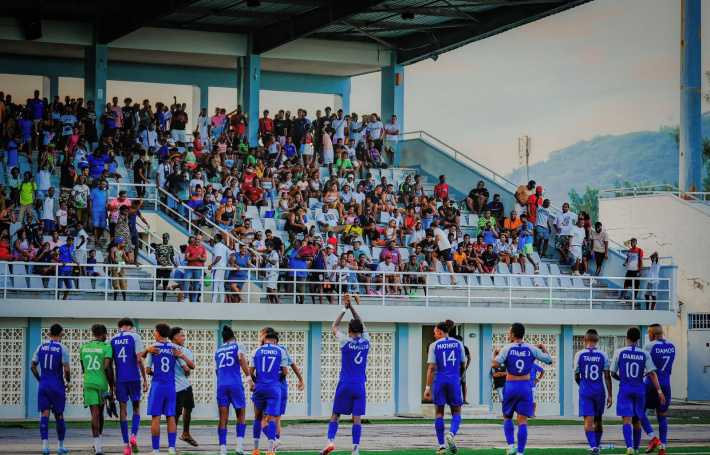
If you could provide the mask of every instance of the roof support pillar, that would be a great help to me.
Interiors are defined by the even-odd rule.
[[[207,109],[209,98],[209,87],[205,85],[196,85],[192,87],[192,103],[191,114],[192,126],[191,132],[196,129],[199,116],[203,107]],[[200,138],[204,144],[209,138]],[[208,111],[208,117],[210,114]]]
[[[333,109],[335,113],[340,109],[342,109],[345,115],[350,114],[350,107],[351,85],[351,78],[347,78],[343,85],[341,93],[334,95],[334,104]]]
[[[107,46],[104,44],[97,44],[98,29],[95,26],[94,35],[94,43],[85,48],[84,57],[84,94],[85,104],[90,101],[94,101],[95,111],[99,117],[105,112],[106,102],[107,69],[108,65],[107,52]],[[103,128],[99,120],[96,125],[100,137]]]
[[[44,76],[42,78],[42,97],[46,97],[50,103],[55,99],[53,98],[59,94],[58,86],[58,81],[59,77],[56,73],[52,75]]]
[[[261,82],[261,56],[253,53],[253,35],[249,34],[247,42],[247,53],[243,60],[241,71],[238,65],[238,69],[241,78],[238,90],[240,103],[243,106],[245,115],[248,119],[249,125],[248,130],[244,132],[247,134],[250,146],[255,147],[258,143],[258,126]]]
[[[681,191],[692,192],[702,191],[701,105],[701,84],[702,80],[701,57],[701,0],[683,0],[681,6],[681,78],[679,149],[679,186]]]
[[[397,64],[397,57],[396,52],[392,52],[391,59],[391,64],[381,70],[381,116],[383,124],[389,123],[390,118],[393,114],[397,116],[397,121],[400,126],[400,135],[404,130],[404,67]],[[395,158],[394,165],[399,165],[399,154],[395,154]]]

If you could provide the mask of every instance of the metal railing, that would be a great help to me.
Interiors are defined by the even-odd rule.
[[[613,197],[633,197],[642,195],[657,194],[671,194],[688,201],[698,201],[706,204],[710,204],[710,192],[685,192],[672,185],[666,184],[660,184],[658,185],[652,185],[635,187],[608,189],[602,191],[602,198]]]
[[[335,303],[339,303],[343,293],[355,295],[358,303],[385,306],[481,307],[504,308],[601,309],[634,310],[645,307],[650,277],[633,278],[639,282],[638,295],[629,289],[627,299],[620,299],[615,290],[597,286],[598,281],[593,277],[575,277],[568,275],[482,274],[455,274],[458,284],[451,284],[451,273],[423,272],[399,272],[266,268],[256,267],[242,270],[243,276],[234,275],[238,269],[227,267],[159,267],[148,264],[134,265],[94,264],[95,276],[64,276],[59,270],[61,263],[16,262],[0,262],[0,294],[5,299],[37,299],[50,293],[54,299],[64,298],[107,301],[123,298],[136,301],[172,301],[229,302],[239,300],[248,303]],[[659,277],[655,304],[659,310],[674,310],[672,279]],[[53,267],[44,275],[34,274],[35,267]],[[604,281],[623,283],[626,277],[603,277]],[[170,278],[157,277],[158,269],[170,270]]]

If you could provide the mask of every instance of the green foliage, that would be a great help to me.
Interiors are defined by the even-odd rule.
[[[590,214],[591,220],[594,222],[598,220],[598,199],[600,190],[597,188],[592,188],[587,185],[585,193],[583,195],[579,195],[576,189],[570,190],[568,194],[570,206],[570,210],[575,213],[579,213],[580,211],[584,211]]]

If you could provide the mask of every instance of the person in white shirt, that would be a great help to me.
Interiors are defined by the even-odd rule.
[[[213,258],[213,262],[208,266],[208,270],[212,272],[212,287],[213,291],[212,298],[212,303],[226,303],[225,298],[225,290],[224,286],[226,269],[229,259],[232,254],[232,250],[223,243],[223,237],[221,233],[217,233],[214,237],[215,242],[213,246],[213,250],[212,254]],[[213,270],[216,265],[217,269]]]
[[[661,266],[659,260],[658,252],[654,251],[650,256],[651,264],[649,268],[648,280],[648,290],[646,291],[645,298],[647,302],[646,310],[655,310],[656,303],[659,283],[660,269]]]
[[[349,117],[343,117],[343,110],[339,109],[337,112],[337,118],[331,121],[331,126],[334,131],[333,138],[337,144],[337,139],[341,139],[345,140],[346,134],[345,136],[346,129],[349,121]]]
[[[396,268],[391,254],[386,254],[383,261],[380,262],[377,267],[378,274],[372,279],[372,283],[383,283],[383,291],[379,292],[380,296],[384,292],[388,295],[396,295],[401,290],[400,286],[396,286],[400,283],[399,275],[395,274]],[[395,284],[391,288],[388,284]]]
[[[55,187],[50,187],[47,193],[42,202],[42,209],[41,218],[45,223],[45,231],[50,232],[55,230],[54,207],[55,202],[56,198],[54,197],[55,193]]]
[[[80,266],[80,272],[81,276],[86,276],[85,264],[87,263],[87,258],[88,246],[90,242],[89,237],[87,233],[84,229],[82,223],[78,223],[77,228],[78,232],[76,236],[75,241],[74,259]]]
[[[48,171],[46,163],[44,164],[37,174],[36,179],[37,188],[36,192],[37,192],[36,198],[41,199],[47,194],[49,189],[51,185],[50,181],[51,177],[51,173]]]
[[[279,304],[278,289],[279,267],[280,257],[278,252],[274,248],[274,242],[267,240],[266,243],[266,251],[263,256],[265,264],[265,268],[267,268],[266,278],[267,298],[270,304],[271,303]]]
[[[562,212],[557,215],[554,222],[554,227],[557,232],[555,243],[555,247],[560,253],[562,255],[561,264],[571,264],[571,259],[568,254],[569,248],[569,239],[570,231],[577,222],[577,215],[569,211],[569,203],[563,203]]]
[[[356,146],[359,142],[359,141],[364,139],[365,133],[363,132],[365,128],[362,122],[358,122],[358,116],[356,113],[352,113],[351,118],[349,125],[348,130],[349,139],[354,141]]]
[[[570,228],[569,235],[569,255],[574,258],[575,262],[573,266],[573,276],[580,276],[580,265],[583,265],[584,275],[588,275],[587,268],[587,260],[584,258],[582,253],[583,249],[583,245],[587,242],[586,238],[586,232],[584,228],[584,220],[578,219],[575,225]]]
[[[391,115],[391,121],[384,128],[386,136],[385,150],[390,156],[390,166],[394,166],[395,153],[396,155],[399,134],[401,133],[400,129],[400,125],[396,122],[397,120],[396,115]]]
[[[197,120],[197,129],[201,137],[208,141],[209,141],[210,135],[211,122],[210,118],[207,113],[207,108],[203,108]]]
[[[139,138],[138,142],[141,144],[142,148],[148,151],[152,148],[154,152],[159,148],[158,139],[158,135],[155,123],[151,123],[148,129],[141,132]]]
[[[338,216],[337,212],[329,212],[329,208],[327,204],[322,206],[322,211],[317,215],[316,220],[317,223],[320,228],[321,232],[329,232],[340,233],[344,232],[347,227],[346,225],[338,225]]]
[[[440,260],[444,261],[451,275],[451,285],[457,285],[458,283],[454,274],[451,249],[451,245],[448,239],[448,235],[440,228],[437,220],[433,220],[431,226],[438,249],[437,255]]]
[[[368,124],[366,128],[367,134],[370,140],[374,141],[375,147],[381,153],[383,152],[382,145],[382,136],[384,129],[384,125],[378,118],[376,113],[373,113]]]

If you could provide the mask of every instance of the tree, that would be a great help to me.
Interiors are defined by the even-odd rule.
[[[587,212],[590,216],[593,222],[598,220],[598,207],[599,189],[586,186],[586,192],[581,196],[574,188],[569,191],[568,195],[570,199],[570,210],[576,213],[583,211]]]

